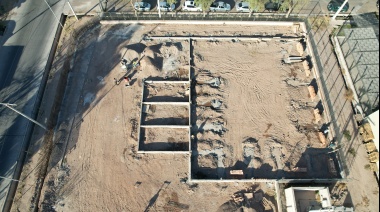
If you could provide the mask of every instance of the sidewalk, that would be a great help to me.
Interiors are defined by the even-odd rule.
[[[77,0],[71,0],[70,3],[72,7],[77,14],[78,15],[97,15],[100,11],[101,13],[101,7],[99,3],[101,1],[97,0],[89,0],[85,1]],[[109,1],[105,4],[103,1],[103,5],[107,7],[107,11],[110,12],[121,12],[134,11],[132,7],[131,0],[107,0]],[[68,4],[65,4],[64,14],[72,15],[72,12]],[[156,6],[157,2],[153,5]],[[149,2],[153,0],[149,0],[148,2]]]

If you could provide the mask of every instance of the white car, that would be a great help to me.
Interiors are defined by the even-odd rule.
[[[224,3],[226,2],[218,1],[220,2],[215,2],[211,4],[210,9],[210,11],[217,12],[227,12],[231,10],[231,8],[230,4]]]
[[[138,11],[150,11],[151,7],[152,6],[148,3],[144,2],[135,2],[134,7],[135,10]]]
[[[160,9],[161,11],[165,11],[166,12],[170,11],[170,12],[175,10],[175,4],[173,4],[169,5],[166,1],[161,2],[159,3]]]
[[[188,11],[197,12],[201,12],[202,10],[201,6],[200,5],[198,6],[195,5],[194,1],[185,1],[182,8],[182,11]]]
[[[249,3],[247,2],[241,2],[237,4],[236,10],[239,12],[251,12],[251,10],[249,6]]]

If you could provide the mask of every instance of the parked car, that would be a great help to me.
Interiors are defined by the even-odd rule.
[[[135,10],[138,11],[150,11],[151,7],[151,5],[149,3],[145,2],[135,2],[134,7]]]
[[[338,10],[344,2],[344,0],[331,0],[327,6],[328,11],[331,12],[337,12]],[[348,1],[342,9],[341,12],[347,12],[349,8],[349,4]]]
[[[185,1],[182,8],[183,11],[189,11],[196,12],[194,11],[198,12],[202,11],[202,9],[200,5],[196,6],[198,5],[195,5],[194,1]]]
[[[160,9],[162,11],[166,11],[164,12],[170,11],[174,11],[175,9],[175,4],[171,4],[171,5],[169,4],[165,1],[159,3]]]
[[[249,3],[247,2],[241,2],[237,4],[236,10],[239,12],[250,12],[251,10],[249,6]]]
[[[265,3],[265,10],[269,11],[270,12],[275,12],[279,10],[281,6],[281,4],[277,2],[272,2],[272,0],[268,1],[270,2]]]
[[[210,11],[217,12],[227,12],[231,10],[231,8],[230,4],[225,3],[225,2],[220,1],[218,2],[213,2],[210,7]]]

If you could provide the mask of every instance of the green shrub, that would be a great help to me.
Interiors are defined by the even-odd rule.
[[[352,137],[349,130],[345,130],[343,133],[344,137],[348,140],[346,141],[350,141]]]
[[[354,158],[356,156],[356,152],[354,148],[350,148],[348,151],[348,153],[352,154]]]

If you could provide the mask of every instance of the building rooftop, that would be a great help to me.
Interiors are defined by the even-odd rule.
[[[348,208],[341,206],[332,206],[330,194],[328,187],[292,187],[285,189],[286,204],[287,212],[346,212],[354,212],[353,208]]]

